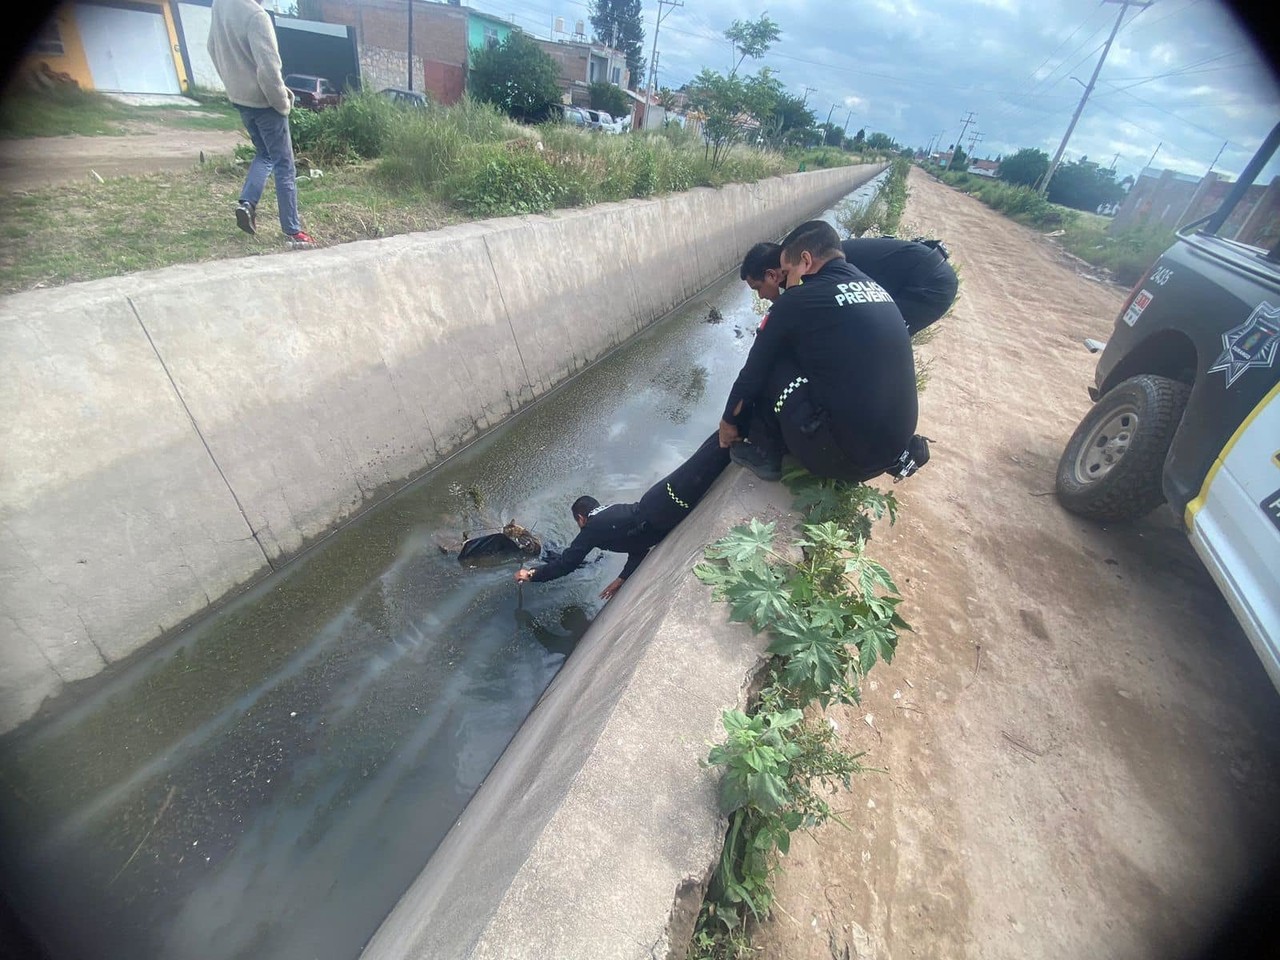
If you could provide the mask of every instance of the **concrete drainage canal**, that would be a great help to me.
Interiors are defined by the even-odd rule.
[[[513,565],[466,570],[438,544],[517,520],[551,543],[571,540],[570,500],[588,492],[607,502],[632,500],[689,454],[712,429],[759,321],[750,292],[731,275],[558,390],[177,639],[147,653],[75,703],[19,730],[0,743],[3,873],[12,909],[48,948],[50,957],[347,960],[355,958],[437,847],[600,609],[597,595],[623,562],[611,554],[554,584],[514,586]]]

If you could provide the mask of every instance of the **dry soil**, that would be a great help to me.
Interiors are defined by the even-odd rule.
[[[879,533],[873,549],[897,577],[915,633],[906,635],[894,664],[874,668],[862,709],[831,711],[846,745],[888,772],[863,776],[836,802],[849,829],[833,824],[794,843],[778,885],[777,909],[754,939],[771,960],[904,960],[908,958],[1172,958],[1191,947],[1255,867],[1276,830],[1280,796],[1280,699],[1168,508],[1134,525],[1103,528],[1064,513],[1052,495],[1055,466],[1064,443],[1086,410],[1095,359],[1079,345],[1085,336],[1106,339],[1124,291],[1080,276],[1051,242],[914,170],[906,219],[946,241],[962,271],[961,299],[926,352],[934,358],[932,381],[922,399],[921,431],[936,439],[931,465],[898,490],[904,507],[897,528]]]

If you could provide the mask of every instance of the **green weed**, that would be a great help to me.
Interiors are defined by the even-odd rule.
[[[806,518],[789,546],[776,546],[776,525],[753,520],[706,549],[706,561],[694,568],[698,578],[713,586],[715,597],[730,604],[730,617],[769,634],[773,664],[752,716],[732,709],[721,716],[727,740],[711,750],[707,763],[724,768],[719,801],[731,820],[722,854],[699,916],[689,956],[698,960],[744,957],[749,950],[745,924],[768,915],[778,858],[789,851],[791,832],[820,826],[835,816],[825,797],[863,771],[860,756],[841,751],[832,728],[822,720],[806,720],[802,711],[807,704],[858,703],[861,681],[876,662],[892,660],[900,631],[910,629],[896,611],[901,599],[889,572],[865,553],[873,522],[885,516],[897,517],[894,496],[864,485],[815,478],[803,470],[792,470],[785,478]]]

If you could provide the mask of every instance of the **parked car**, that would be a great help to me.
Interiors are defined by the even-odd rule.
[[[396,105],[416,109],[426,109],[429,105],[429,98],[422,92],[393,87],[388,87],[379,91],[379,95],[391,100]]]
[[[1215,213],[1178,230],[1175,242],[1134,287],[1118,315],[1109,343],[1085,342],[1092,351],[1103,350],[1089,394],[1096,402],[1067,443],[1057,471],[1058,500],[1070,511],[1101,522],[1136,519],[1166,501],[1183,523],[1193,546],[1224,595],[1275,684],[1280,689],[1280,362],[1280,243],[1272,238],[1269,251],[1217,235],[1280,144],[1280,128],[1277,124]]]
[[[589,127],[591,124],[586,112],[581,108],[569,105],[563,105],[562,109],[564,121],[578,127]]]
[[[294,93],[296,105],[313,110],[320,110],[339,105],[342,100],[342,93],[338,86],[326,78],[302,74],[290,74],[284,78],[285,86]]]
[[[607,133],[617,134],[622,132],[622,126],[620,121],[616,121],[608,112],[588,109],[584,111],[588,120],[588,125],[592,129]]]

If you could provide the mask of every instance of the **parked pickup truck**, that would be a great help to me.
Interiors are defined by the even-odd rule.
[[[1093,350],[1104,347],[1090,393],[1096,403],[1070,438],[1059,464],[1056,483],[1059,501],[1070,511],[1102,522],[1137,519],[1166,501],[1182,520],[1194,547],[1228,601],[1276,685],[1280,689],[1280,254],[1275,243],[1268,251],[1217,235],[1280,143],[1280,125],[1276,126],[1215,214],[1179,229],[1175,242],[1129,293],[1107,344],[1088,343]]]

